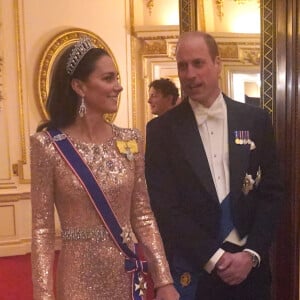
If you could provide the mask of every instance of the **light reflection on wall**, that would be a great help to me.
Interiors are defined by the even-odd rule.
[[[233,1],[229,0],[224,0],[222,3],[222,8],[216,4],[216,1],[204,0],[203,2],[204,6],[204,10],[206,31],[211,32],[251,33],[260,33],[260,5],[256,0],[252,0],[243,4],[239,4]]]
[[[151,14],[148,9],[145,3],[144,7],[144,24],[146,24],[152,26],[161,25],[159,26],[168,25],[179,25],[179,1],[171,0],[156,0],[154,1],[153,2],[153,6],[151,9]]]
[[[255,97],[259,98],[260,96],[260,86],[261,84],[260,79],[260,75],[259,73],[255,74],[239,73],[233,73],[232,76],[232,83],[234,87],[233,94],[233,99],[240,102],[245,102],[245,95],[249,96],[250,97]]]
[[[239,33],[260,33],[260,15],[256,13],[258,12],[252,11],[247,11],[242,14],[244,15],[236,15],[234,19],[229,23],[229,31]]]

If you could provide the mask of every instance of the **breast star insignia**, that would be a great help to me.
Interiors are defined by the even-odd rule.
[[[124,225],[126,226],[122,227],[122,233],[119,235],[122,237],[122,241],[125,245],[126,242],[126,244],[132,241],[132,242],[137,243],[137,240],[134,233],[132,232],[131,227],[130,229],[128,225]]]
[[[244,194],[245,195],[246,195],[252,190],[253,190],[254,185],[255,181],[254,181],[252,176],[253,175],[245,173],[247,174],[246,175],[244,179],[242,190]]]

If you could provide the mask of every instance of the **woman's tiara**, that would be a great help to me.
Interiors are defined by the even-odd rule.
[[[69,57],[66,66],[66,72],[70,75],[72,75],[77,67],[79,63],[85,55],[90,49],[96,48],[96,47],[88,37],[81,37],[75,44]]]

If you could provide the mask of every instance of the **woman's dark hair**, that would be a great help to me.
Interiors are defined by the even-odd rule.
[[[88,76],[94,71],[96,62],[101,56],[109,56],[108,52],[104,49],[100,48],[93,48],[88,51],[80,61],[73,74],[69,75],[66,70],[67,61],[74,46],[71,46],[61,55],[55,65],[51,80],[49,92],[46,104],[46,109],[50,119],[37,127],[37,131],[41,131],[45,128],[61,128],[70,125],[75,121],[79,99],[78,96],[71,86],[71,80],[75,78],[83,81],[87,80]]]

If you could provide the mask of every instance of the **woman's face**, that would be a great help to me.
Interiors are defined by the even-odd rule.
[[[119,81],[119,75],[114,64],[112,59],[109,56],[105,55],[99,58],[96,62],[96,66],[94,71],[90,74],[86,81],[82,82],[82,89],[87,109],[87,114],[94,113],[100,114],[115,113],[118,108],[118,97],[120,93],[123,89]]]

